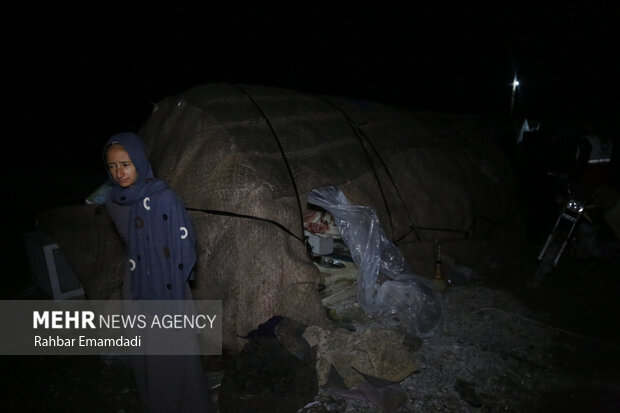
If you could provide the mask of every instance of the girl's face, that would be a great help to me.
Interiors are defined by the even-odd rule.
[[[116,182],[123,188],[127,188],[134,184],[138,177],[136,169],[127,152],[121,145],[115,144],[110,147],[107,152],[106,159],[110,174]]]

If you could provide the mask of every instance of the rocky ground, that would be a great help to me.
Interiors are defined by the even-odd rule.
[[[516,242],[500,253],[491,245],[487,245],[488,254],[470,262],[471,267],[463,267],[460,274],[452,273],[453,283],[442,293],[443,311],[443,329],[441,334],[425,342],[413,355],[420,369],[395,386],[358,391],[337,392],[324,390],[302,412],[500,412],[620,412],[620,339],[616,317],[620,312],[620,260],[616,254],[599,260],[575,258],[569,255],[535,294],[526,285],[537,264],[538,243]]]
[[[403,412],[620,412],[620,341],[616,316],[619,312],[620,282],[620,259],[590,260],[569,257],[536,295],[528,290],[524,281],[534,269],[537,246],[524,244],[511,248],[502,257],[478,259],[467,264],[470,271],[453,276],[453,283],[442,293],[443,323],[442,333],[411,347],[411,356],[417,366],[416,371],[398,383],[374,382],[370,386],[353,389],[317,389],[311,367],[292,356],[273,338],[249,343],[246,351],[235,359],[212,357],[205,359],[213,392],[224,412]],[[139,412],[139,406],[136,388],[130,372],[121,360],[105,359],[96,356],[20,357],[0,357],[4,393],[2,412]]]

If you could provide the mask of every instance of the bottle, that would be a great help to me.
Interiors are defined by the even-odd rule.
[[[436,253],[435,272],[435,276],[433,280],[433,285],[437,291],[442,292],[447,288],[447,283],[441,272],[441,262],[442,264],[441,255],[441,247],[440,243],[436,240]]]

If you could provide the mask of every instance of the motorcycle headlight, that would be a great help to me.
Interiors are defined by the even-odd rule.
[[[583,204],[580,203],[574,200],[570,200],[567,205],[567,209],[571,210],[573,212],[581,214],[584,210],[585,209],[583,205]]]

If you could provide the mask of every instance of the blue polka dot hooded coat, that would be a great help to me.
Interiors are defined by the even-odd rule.
[[[109,147],[115,144],[121,145],[128,153],[137,171],[137,181],[129,187],[123,188],[116,183],[107,165],[108,175],[114,187],[109,196],[113,202],[130,207],[127,232],[127,253],[131,284],[131,294],[133,299],[153,300],[180,300],[184,298],[187,281],[193,279],[196,259],[194,234],[190,219],[182,202],[174,192],[166,183],[155,178],[148,158],[145,144],[138,135],[131,133],[121,133],[110,137],[104,148],[104,162]]]

